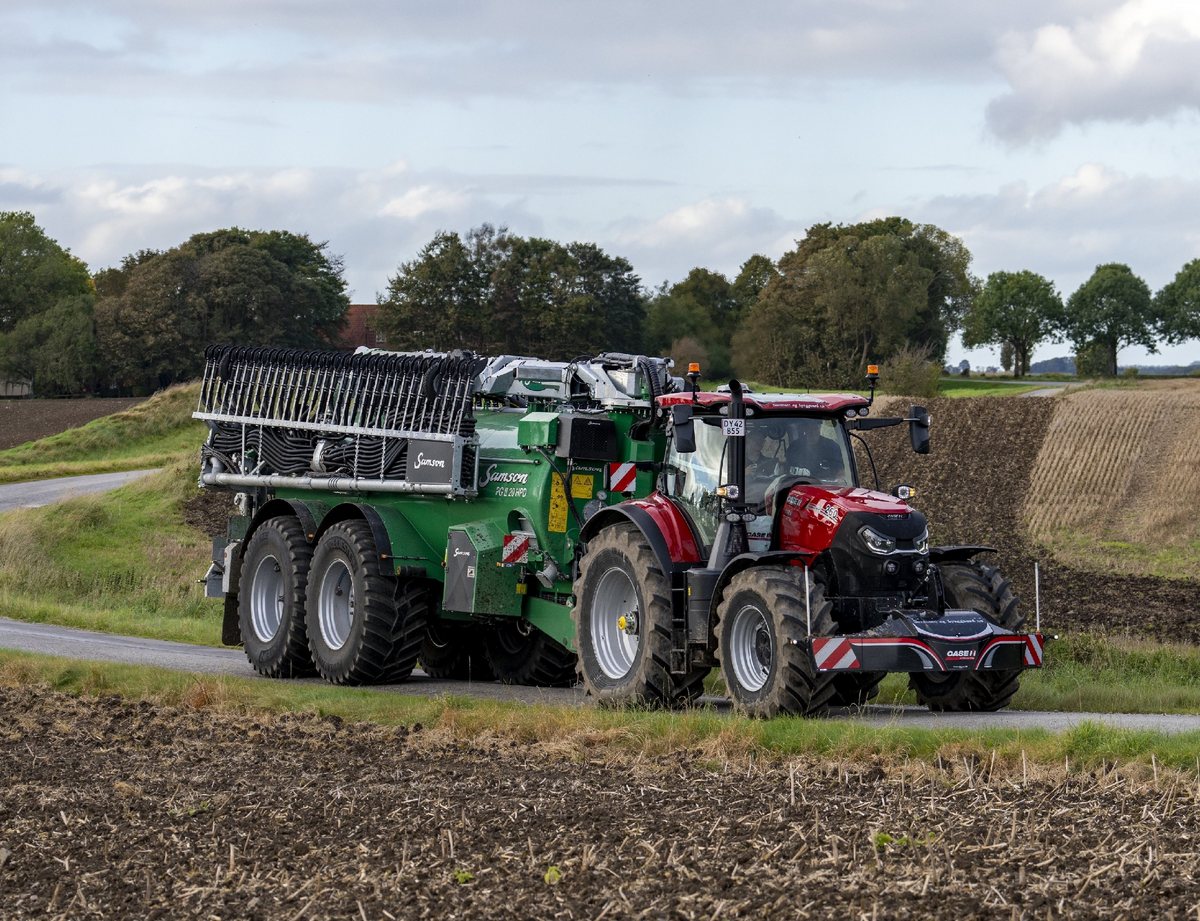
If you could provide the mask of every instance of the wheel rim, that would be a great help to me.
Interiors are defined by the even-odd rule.
[[[319,622],[322,638],[330,649],[340,649],[348,639],[353,623],[355,612],[355,600],[353,580],[350,570],[344,562],[336,559],[328,566],[322,579],[318,603]]]
[[[607,570],[601,577],[593,595],[589,621],[590,637],[599,668],[610,679],[619,680],[625,678],[632,669],[639,649],[640,617],[636,588],[627,573],[618,566]],[[634,617],[639,621],[633,630],[622,629],[619,622],[622,617]]]
[[[284,580],[281,566],[275,557],[268,555],[262,559],[254,573],[251,594],[251,626],[256,637],[260,642],[269,643],[277,634],[284,615]]]
[[[729,633],[729,664],[737,683],[747,691],[757,692],[765,686],[770,673],[775,651],[774,640],[767,617],[757,605],[746,604],[734,614]]]

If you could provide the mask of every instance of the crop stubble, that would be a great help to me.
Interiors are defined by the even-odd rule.
[[[1200,820],[1195,777],[1132,778],[1113,772],[1083,775],[959,760],[932,767],[805,760],[711,768],[691,757],[632,761],[590,752],[582,743],[567,755],[507,742],[466,745],[423,732],[365,726],[303,715],[255,719],[103,699],[73,698],[30,689],[0,689],[0,916],[6,917],[404,918],[793,917],[1195,917],[1200,907]]]

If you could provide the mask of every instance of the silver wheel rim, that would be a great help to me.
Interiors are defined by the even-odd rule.
[[[348,639],[355,615],[355,599],[352,575],[347,565],[339,560],[334,560],[326,569],[322,579],[318,602],[318,618],[322,639],[331,650],[340,649]]]
[[[284,614],[284,579],[281,566],[275,557],[268,555],[262,559],[255,571],[250,595],[251,607],[251,626],[256,638],[263,643],[269,643],[278,633]]]
[[[613,566],[602,575],[593,594],[589,620],[591,641],[599,667],[605,676],[614,680],[624,679],[632,669],[639,647],[640,622],[635,633],[628,632],[619,626],[621,616],[640,618],[636,588],[624,570]]]
[[[734,676],[740,686],[749,692],[757,692],[765,686],[771,669],[775,652],[774,640],[767,617],[760,608],[752,604],[746,604],[734,614],[729,633],[729,662]]]

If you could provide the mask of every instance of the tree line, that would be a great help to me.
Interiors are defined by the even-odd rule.
[[[464,233],[441,231],[410,260],[401,263],[379,297],[379,329],[391,349],[471,349],[484,354],[523,354],[563,360],[607,350],[670,355],[679,369],[696,360],[710,377],[739,376],[788,387],[829,388],[859,385],[867,362],[941,368],[951,336],[961,331],[965,346],[996,345],[1017,376],[1028,372],[1033,349],[1045,341],[1070,340],[1081,375],[1114,375],[1121,348],[1200,339],[1200,259],[1190,261],[1156,294],[1124,264],[1105,264],[1065,300],[1050,281],[1030,271],[994,272],[983,281],[971,274],[971,255],[961,240],[935,226],[892,217],[848,225],[816,224],[779,260],[750,254],[733,278],[699,266],[680,281],[647,291],[627,260],[590,243],[565,244],[484,225]],[[144,393],[199,374],[205,345],[225,342],[327,349],[338,342],[349,304],[342,260],[303,234],[232,228],[197,234],[169,251],[142,250],[95,274],[47,235],[28,212],[0,212],[0,378],[30,381],[37,394]]]

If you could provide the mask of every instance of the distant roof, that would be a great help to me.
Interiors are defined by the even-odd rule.
[[[870,405],[866,397],[850,393],[768,393],[754,392],[745,395],[744,400],[746,406],[765,412],[801,411],[822,412],[838,412],[848,408]],[[701,391],[695,395],[695,400],[701,407],[708,408],[728,404],[731,400],[731,394]],[[662,396],[658,399],[659,405],[693,405],[693,396],[689,391]]]
[[[378,304],[351,304],[348,309],[344,326],[336,346],[339,350],[351,351],[361,346],[372,348],[381,348],[385,345],[383,336],[377,330],[375,325],[379,315],[380,308]]]

